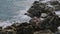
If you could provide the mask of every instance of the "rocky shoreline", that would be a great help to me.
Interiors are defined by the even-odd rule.
[[[15,23],[10,26],[9,26],[2,30],[1,26],[0,28],[0,32],[2,32],[2,34],[52,34],[56,32],[57,32],[57,27],[60,26],[60,17],[57,15],[56,14],[54,11],[59,11],[60,10],[60,6],[59,8],[60,4],[59,1],[51,1],[44,3],[41,2],[43,1],[35,1],[31,7],[27,12],[27,13],[24,14],[27,15],[32,18],[29,22],[30,23],[25,22],[20,24],[21,23]],[[50,3],[51,6],[49,6]],[[52,6],[54,7],[51,7]]]

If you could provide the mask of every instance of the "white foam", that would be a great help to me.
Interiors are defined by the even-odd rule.
[[[55,11],[56,15],[58,15],[60,18],[60,11]]]
[[[45,3],[49,2],[47,1],[52,1],[50,0],[44,0],[40,2]]]
[[[60,25],[57,29],[60,31]]]
[[[3,29],[7,27],[8,26],[10,26],[14,23],[9,23],[9,21],[5,21],[1,22],[0,20],[0,27],[4,28]]]

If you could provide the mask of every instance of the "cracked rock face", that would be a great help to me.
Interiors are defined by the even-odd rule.
[[[29,10],[26,12],[30,14],[27,16],[34,17],[34,16],[38,16],[39,17],[41,16],[41,13],[49,13],[50,11],[60,11],[60,2],[56,0],[53,1],[53,0],[49,0],[50,1],[42,0],[42,1],[35,1]],[[46,1],[46,2],[45,1]]]
[[[52,5],[55,9],[55,11],[60,11],[60,5],[59,1],[50,1],[50,5]]]

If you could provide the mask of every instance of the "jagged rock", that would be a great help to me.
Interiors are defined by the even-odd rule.
[[[38,26],[38,25],[41,21],[39,18],[35,17],[34,18],[30,20],[30,24],[34,26]]]
[[[54,11],[54,8],[48,6],[48,7],[46,3],[41,3],[39,1],[35,1],[29,10],[27,11],[27,13],[24,14],[27,15],[33,18],[31,19],[30,22],[28,23],[25,22],[25,23],[23,23],[17,26],[16,27],[17,34],[32,34],[37,31],[36,31],[45,30],[45,29],[48,29],[51,30],[52,32],[56,32],[57,31],[57,27],[60,25],[59,21],[60,22],[60,20],[58,16],[56,16],[55,12],[53,12]],[[42,13],[46,13],[47,16],[45,17],[45,19],[42,21],[40,19]],[[54,4],[55,5],[55,2],[56,2],[56,5],[58,2],[57,1],[51,2],[52,4],[51,5]],[[57,20],[59,20],[57,21]],[[55,9],[56,9],[56,8]],[[15,26],[14,27],[15,27]]]
[[[60,5],[55,5],[54,8],[55,6],[55,11],[60,11]]]
[[[33,34],[34,30],[32,26],[26,23],[22,23],[19,27],[18,25],[17,34]]]
[[[59,1],[50,1],[50,5],[52,5],[54,7],[55,11],[59,11],[60,9],[60,5]]]
[[[32,4],[34,5],[27,11],[30,15],[32,17],[37,16],[35,17],[40,17],[41,13],[39,5],[39,3],[40,2],[36,1]]]
[[[51,10],[52,11],[54,11],[54,8],[47,6],[47,3],[46,3],[34,2],[32,7],[26,12],[28,12],[28,16],[33,17],[34,17],[34,16],[39,18],[41,15],[41,13],[51,13],[52,14]]]
[[[52,34],[54,33],[49,30],[42,30],[34,32],[34,34]]]
[[[58,5],[59,3],[59,1],[50,1],[50,4],[53,5]]]

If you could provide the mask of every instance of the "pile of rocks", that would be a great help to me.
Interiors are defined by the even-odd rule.
[[[18,34],[42,34],[41,31],[44,32],[46,31],[46,29],[48,33],[48,30],[51,31],[50,34],[52,34],[52,32],[55,32],[57,31],[57,27],[60,26],[60,22],[59,24],[60,20],[60,18],[56,15],[54,11],[56,11],[60,10],[59,8],[60,8],[59,6],[60,4],[58,1],[51,1],[44,3],[39,2],[41,1],[35,1],[31,7],[27,12],[27,13],[24,14],[27,15],[31,17],[32,18],[29,22],[28,24],[27,22],[14,24],[10,26],[9,26],[6,28],[4,29],[9,29],[7,30],[12,29],[17,32],[15,33]],[[49,4],[53,6],[55,7],[50,7]],[[57,8],[56,9],[56,7],[57,7]],[[45,34],[46,33],[44,33],[44,34]]]
[[[60,26],[60,22],[59,24],[60,19],[55,13],[54,11],[59,11],[60,9],[58,8],[60,4],[59,1],[49,1],[45,3],[41,3],[41,1],[39,2],[40,1],[35,1],[30,9],[27,11],[29,13],[25,13],[32,18],[30,22],[34,27],[35,25],[36,31],[39,27],[39,30],[49,29],[50,30],[53,32],[56,32],[57,31],[57,27]],[[46,14],[46,16],[41,16],[45,14]],[[39,19],[42,18],[44,20]],[[51,7],[52,5],[54,7]],[[50,4],[51,6],[49,6]],[[57,6],[58,6],[58,7],[57,8]],[[37,26],[37,27],[36,28],[36,26]]]

